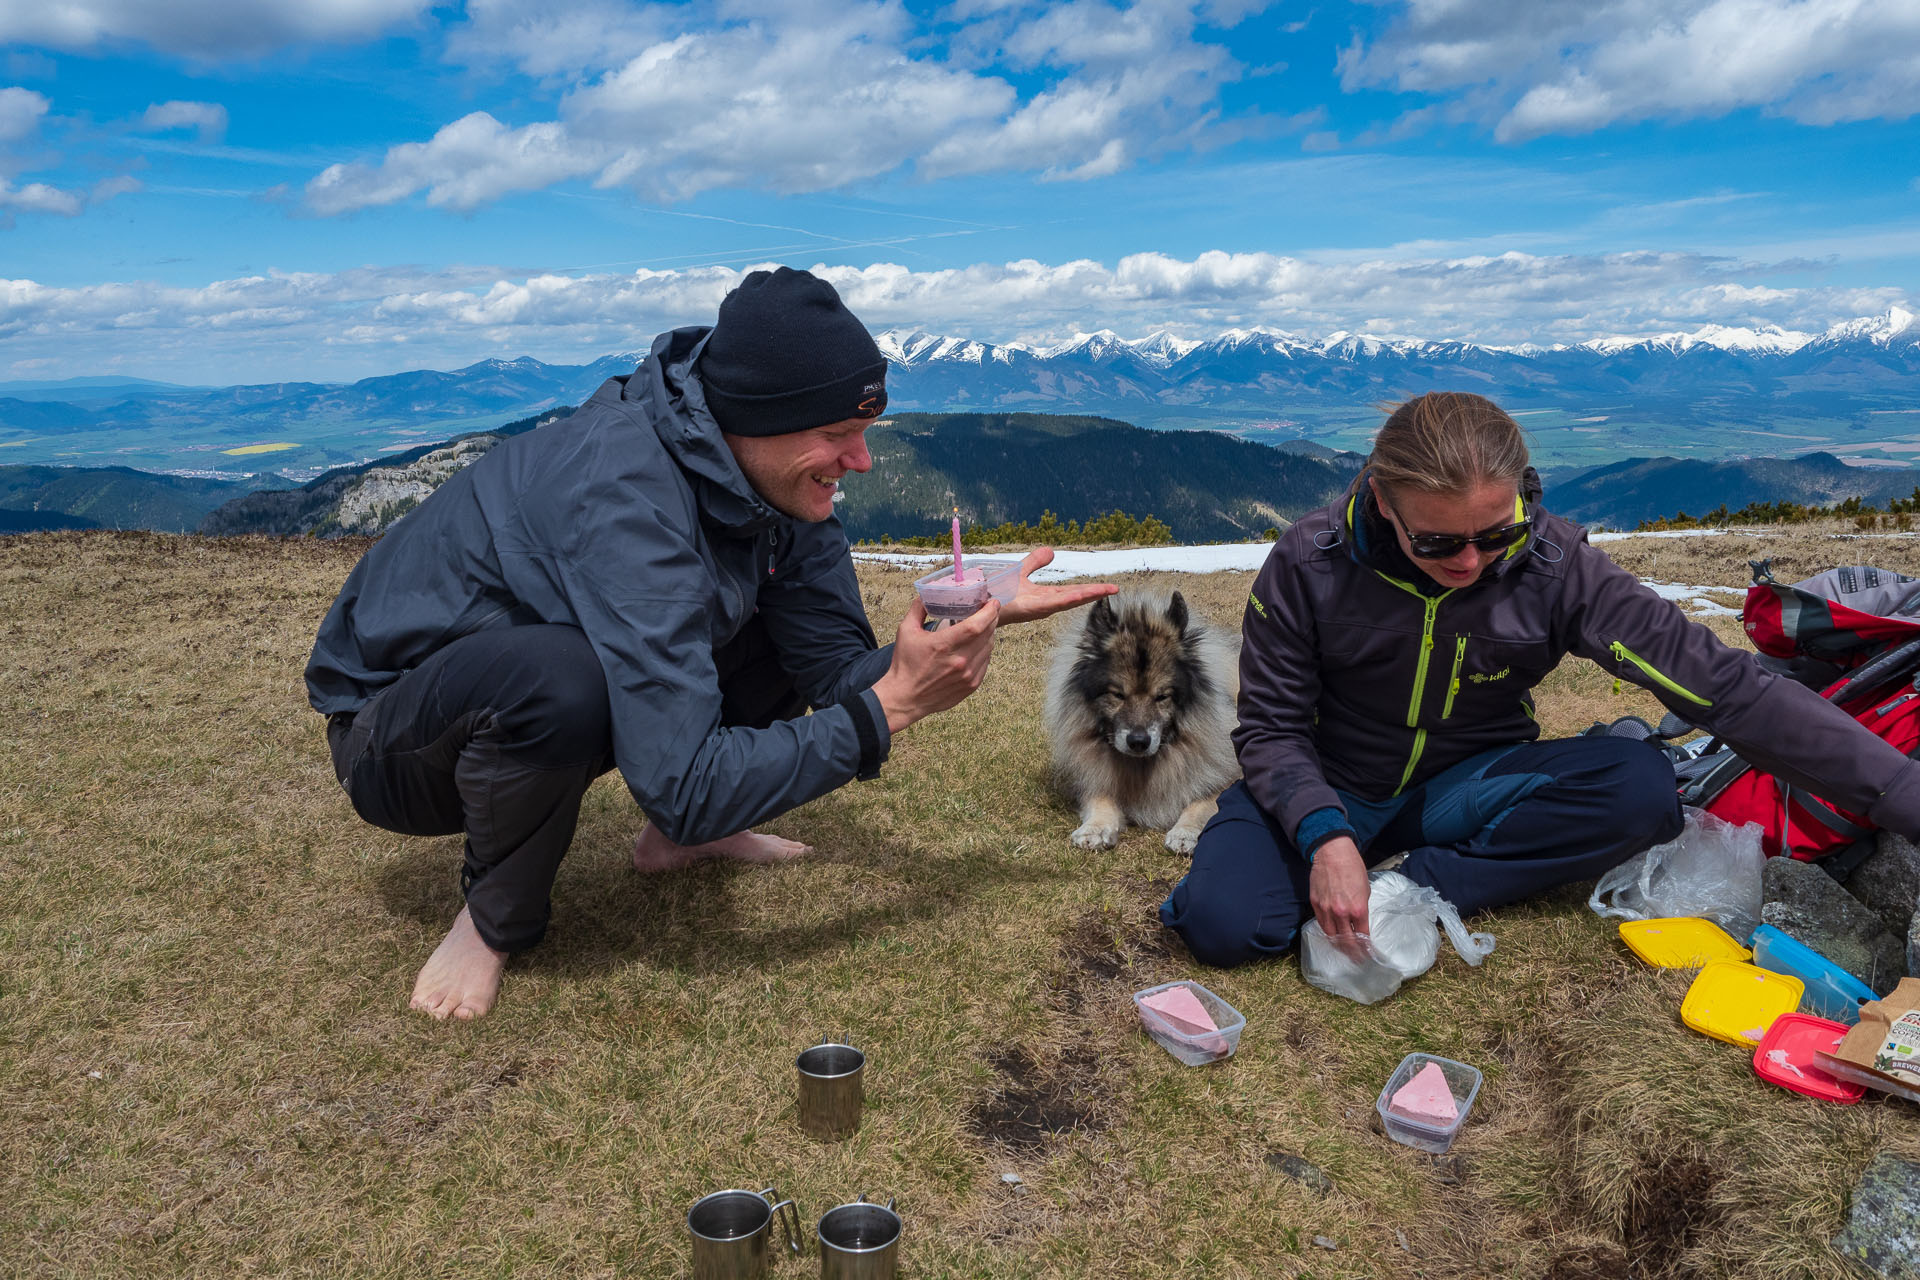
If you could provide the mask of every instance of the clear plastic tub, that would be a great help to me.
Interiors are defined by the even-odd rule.
[[[1238,1011],[1197,982],[1180,980],[1136,991],[1133,997],[1137,1013],[1151,1038],[1184,1065],[1195,1066],[1225,1059],[1235,1052],[1246,1021]],[[1144,1003],[1145,999],[1176,987],[1184,987],[1192,993],[1216,1024],[1216,1031],[1190,1033],[1176,1026],[1164,1016]]]
[[[1470,1065],[1416,1051],[1407,1055],[1388,1079],[1377,1100],[1376,1106],[1387,1135],[1395,1141],[1434,1154],[1443,1154],[1448,1151],[1457,1133],[1466,1121],[1482,1080],[1482,1072]],[[1458,1113],[1452,1125],[1438,1126],[1390,1112],[1390,1102],[1393,1096],[1429,1063],[1437,1064],[1445,1077]]]
[[[942,619],[961,619],[967,617],[984,605],[989,597],[1006,604],[1012,601],[1018,591],[1021,559],[963,558],[964,582],[953,581],[952,565],[943,566],[917,579],[914,585],[929,617]]]

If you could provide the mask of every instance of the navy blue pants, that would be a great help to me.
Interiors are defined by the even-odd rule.
[[[1643,849],[1679,836],[1683,821],[1670,760],[1643,742],[1608,737],[1579,737],[1498,748],[1470,758],[1401,795],[1376,802],[1340,793],[1364,860],[1371,866],[1399,852],[1408,854],[1399,871],[1418,884],[1434,888],[1464,915],[1525,898],[1562,884],[1597,877]],[[1309,866],[1279,824],[1265,814],[1240,782],[1221,795],[1218,812],[1200,836],[1189,873],[1158,909],[1162,922],[1180,934],[1197,960],[1219,967],[1235,966],[1289,951],[1310,914]]]

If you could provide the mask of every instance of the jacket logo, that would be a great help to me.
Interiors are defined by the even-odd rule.
[[[1257,596],[1250,592],[1249,597],[1249,602],[1252,608],[1264,619],[1267,617],[1267,610],[1265,605],[1259,600]]]
[[[1511,667],[1504,667],[1494,673],[1476,673],[1466,677],[1471,683],[1482,684],[1498,681],[1508,677],[1511,673]]]

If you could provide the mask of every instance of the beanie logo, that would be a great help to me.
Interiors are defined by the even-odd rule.
[[[862,398],[858,406],[858,416],[870,418],[878,416],[884,409],[886,398],[884,380],[865,385],[861,391]]]

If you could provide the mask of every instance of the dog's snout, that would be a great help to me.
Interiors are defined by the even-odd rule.
[[[1129,750],[1138,753],[1145,753],[1151,747],[1151,738],[1148,732],[1136,729],[1128,732],[1126,741]]]

